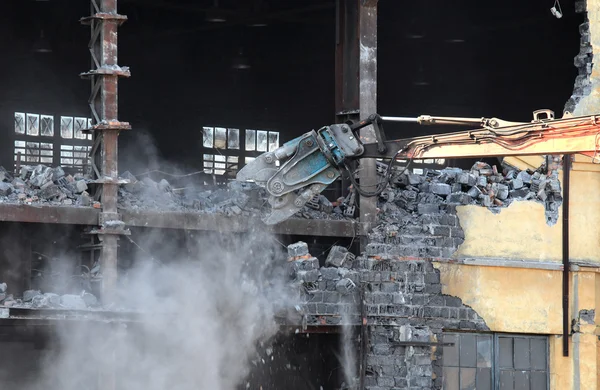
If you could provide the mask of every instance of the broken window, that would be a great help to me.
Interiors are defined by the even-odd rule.
[[[87,135],[83,131],[87,129],[87,118],[75,117],[74,120],[73,135],[75,139],[87,139]]]
[[[71,139],[73,138],[73,117],[67,117],[61,116],[61,136],[62,138]]]
[[[203,127],[203,146],[206,148],[213,148],[213,128],[211,127]]]
[[[14,125],[15,133],[18,134],[25,134],[25,127],[26,129],[25,120],[25,113],[19,113],[17,111],[14,115]]]
[[[246,130],[246,134],[245,151],[255,151],[262,152],[273,151],[279,147],[279,132],[270,131],[262,130]]]
[[[23,138],[32,137],[46,137],[48,142],[34,142],[29,139],[15,139],[14,144],[14,157],[15,165],[19,162],[23,164],[42,164],[51,165],[57,163],[54,159],[54,146],[57,145],[57,157],[60,164],[64,166],[71,166],[77,168],[85,166],[89,160],[88,156],[91,148],[92,135],[84,132],[87,128],[91,128],[92,119],[83,117],[58,116],[60,128],[55,128],[55,115],[15,112],[14,117],[15,134],[20,134]],[[76,145],[62,145],[58,138],[79,140]],[[52,142],[55,137],[58,142]]]
[[[248,151],[255,151],[256,149],[255,145],[256,143],[256,131],[254,130],[246,130],[246,135],[245,150]]]
[[[547,338],[538,336],[521,336],[463,333],[445,333],[443,339],[445,343],[454,344],[443,347],[443,388],[450,390],[484,389],[505,390],[527,389],[534,390],[546,390],[548,381],[547,346]]]
[[[229,130],[228,128],[227,143],[227,148],[230,149],[240,149],[239,134],[239,129],[234,129],[230,128]]]
[[[51,164],[53,160],[53,143],[28,142],[20,140],[14,140],[14,157],[15,163],[19,162],[25,164]]]
[[[225,128],[215,127],[214,132],[214,143],[213,147],[219,149],[226,149],[227,135],[227,131]]]
[[[203,162],[204,172],[208,174],[223,175],[229,173],[236,172],[239,168],[238,169],[239,157],[237,156],[230,156],[210,154],[203,154]]]
[[[54,117],[49,115],[41,115],[41,117],[40,132],[41,136],[51,137],[54,136]]]
[[[39,134],[39,115],[35,114],[29,114],[28,112],[27,116],[26,129],[26,134],[32,136],[38,136]]]

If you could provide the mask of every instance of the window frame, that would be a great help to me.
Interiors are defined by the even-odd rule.
[[[441,334],[445,343],[445,335],[453,336],[457,336],[457,343],[461,343],[460,342],[460,336],[467,334],[475,336],[491,336],[492,341],[491,362],[491,385],[493,390],[500,390],[500,381],[502,368],[500,364],[500,338],[510,338],[513,342],[513,349],[514,347],[514,339],[520,339],[533,340],[531,339],[543,340],[545,344],[545,367],[544,369],[546,381],[546,390],[550,390],[550,344],[549,335],[514,333],[492,332],[464,332],[452,330],[447,330]],[[460,376],[460,363],[456,366],[445,365],[442,358],[441,365],[442,371],[447,367],[459,369],[459,378]],[[532,372],[541,370],[533,370],[531,366],[528,370],[520,370],[512,366],[509,370],[516,371],[523,371]],[[460,356],[460,344],[456,346]],[[514,359],[514,348],[512,354],[512,358]],[[528,350],[531,352],[531,345]]]
[[[254,159],[264,153],[275,150],[281,146],[281,132],[274,130],[258,129],[241,126],[230,126],[202,125],[200,129],[202,153],[202,170],[207,174],[212,174],[227,179],[232,174],[234,174],[244,167],[249,161]],[[266,151],[257,151],[258,131],[266,133]],[[224,148],[216,146],[216,129],[225,129],[225,137]],[[253,150],[247,148],[247,139],[249,131],[254,133],[253,140],[254,146]],[[233,132],[237,134],[235,137],[237,148],[230,147],[230,139]],[[221,168],[214,168],[217,163],[227,165],[223,173]],[[224,156],[226,162],[217,162],[215,156]],[[237,158],[237,162],[233,162],[227,161],[231,158]],[[206,136],[208,129],[210,132],[210,141]],[[213,157],[209,160],[205,160],[205,155]],[[276,143],[269,143],[271,139],[276,140]]]
[[[494,338],[493,349],[493,378],[492,378],[494,389],[500,389],[500,352],[499,341],[501,337],[514,339],[518,338],[531,340],[532,339],[541,339],[545,341],[545,356],[546,364],[545,368],[546,378],[546,390],[550,390],[550,360],[549,335],[522,334],[522,333],[517,334],[509,333],[493,333]],[[529,372],[533,371],[530,366]],[[513,367],[513,371],[518,370]],[[514,349],[513,351],[513,357],[514,355]]]
[[[63,146],[71,147],[71,152],[80,154],[84,151],[74,151],[80,147],[90,150],[93,145],[93,138],[91,134],[81,133],[79,137],[75,137],[75,120],[78,119],[83,129],[90,128],[92,121],[87,116],[77,115],[63,115],[63,113],[49,113],[45,110],[41,111],[12,111],[13,125],[10,133],[11,145],[12,164],[14,170],[19,165],[36,165],[41,164],[49,166],[59,166],[81,172],[89,165],[89,152],[87,158],[76,158],[84,164],[63,164],[62,160],[69,157],[63,156]],[[63,119],[71,118],[71,137],[63,137],[62,127]],[[37,132],[34,136],[29,130],[29,118],[37,117]],[[23,132],[17,132],[17,124],[24,118]],[[48,124],[50,120],[51,128],[44,128],[44,124]],[[43,144],[50,145],[50,148],[41,146]],[[31,145],[37,144],[37,147],[28,147]],[[42,132],[43,128],[49,131]],[[26,146],[16,145],[22,143]],[[19,152],[21,154],[19,162]],[[28,153],[31,149],[32,153]]]

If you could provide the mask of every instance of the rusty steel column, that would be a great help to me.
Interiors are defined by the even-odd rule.
[[[359,106],[361,120],[369,116],[377,112],[377,0],[360,0],[359,15]],[[360,169],[360,185],[368,191],[374,191],[378,181],[375,159],[362,159]],[[377,215],[377,197],[360,197],[360,220],[368,231],[376,221]],[[372,143],[376,142],[375,132],[371,125],[360,130],[360,137],[363,143]],[[362,248],[366,245],[363,238]]]
[[[377,0],[336,0],[336,53],[335,70],[336,90],[335,96],[336,122],[364,119],[376,112],[377,94]],[[366,191],[374,191],[377,183],[375,159],[364,159],[359,163],[360,183]],[[361,197],[359,201],[360,220],[368,230],[376,220],[376,197],[369,198]],[[376,142],[373,126],[369,126],[360,131],[361,140],[366,143],[372,143]],[[367,244],[362,239],[361,247]]]
[[[358,18],[358,11],[359,5],[358,1],[336,0],[336,41],[335,64],[335,99],[336,121],[342,123],[348,120],[359,120],[359,44],[358,31],[359,27]]]
[[[106,304],[114,303],[117,283],[117,255],[119,235],[127,233],[118,213],[117,207],[118,185],[118,136],[120,131],[130,129],[129,123],[118,121],[118,78],[130,76],[129,69],[118,66],[118,27],[128,19],[117,13],[117,0],[91,0],[91,16],[80,19],[82,23],[91,27],[91,38],[89,44],[92,62],[90,71],[81,74],[82,78],[90,78],[92,90],[89,101],[92,117],[93,146],[90,155],[92,170],[95,179],[93,182],[96,186],[95,198],[101,200],[102,210],[99,223],[100,227],[90,232],[96,234],[102,245],[100,261],[103,276],[102,301]]]

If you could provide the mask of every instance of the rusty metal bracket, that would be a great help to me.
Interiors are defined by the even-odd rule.
[[[117,14],[101,12],[97,12],[96,14],[89,16],[80,18],[80,23],[84,25],[91,25],[93,20],[105,20],[116,21],[120,25],[124,23],[124,22],[128,20],[127,16]]]

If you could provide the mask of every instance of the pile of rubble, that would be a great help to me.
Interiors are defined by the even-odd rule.
[[[223,214],[229,216],[262,216],[269,212],[268,195],[265,189],[253,183],[232,181],[223,186],[192,187],[180,189],[174,188],[167,180],[163,179],[157,182],[146,176],[139,180],[129,172],[125,172],[120,177],[130,182],[120,187],[119,194],[119,207],[130,210],[194,211],[195,212]],[[347,217],[336,203],[332,203],[325,197],[321,195],[316,197],[303,208],[295,217],[315,219],[342,219]]]
[[[52,168],[41,165],[35,166],[22,166],[18,175],[14,175],[0,166],[0,203],[22,203],[27,204],[42,203],[57,205],[91,206],[95,204],[87,191],[89,179],[80,174],[72,175],[68,174],[60,167]],[[99,203],[94,206],[99,207]]]
[[[0,306],[5,307],[36,309],[52,309],[75,310],[84,310],[100,308],[99,302],[95,296],[85,291],[80,294],[68,294],[60,295],[52,293],[43,293],[38,290],[26,290],[23,294],[21,298],[14,298],[12,294],[7,294],[7,283],[0,283]]]
[[[506,207],[516,200],[528,200],[542,202],[545,206],[547,223],[554,224],[558,217],[558,210],[562,201],[561,188],[556,168],[547,172],[544,166],[536,170],[519,170],[506,165],[499,169],[486,163],[478,162],[469,171],[458,168],[446,168],[440,171],[427,171],[422,175],[409,173],[396,176],[389,187],[381,193],[379,200],[380,216],[383,220],[390,222],[403,217],[408,213],[433,214],[448,206],[475,204],[490,208],[493,212],[499,212],[501,208]]]
[[[534,171],[528,170],[520,171],[507,165],[500,169],[479,161],[469,171],[458,168],[447,168],[440,171],[428,170],[423,174],[404,173],[394,176],[390,185],[379,197],[380,216],[384,222],[406,217],[406,213],[421,215],[435,213],[444,205],[461,205],[476,204],[487,207],[496,212],[516,200],[530,200],[545,203],[547,223],[555,224],[562,199],[557,169],[550,169],[546,174],[546,166]],[[137,210],[189,211],[204,213],[216,213],[231,216],[262,216],[269,212],[268,195],[264,189],[253,183],[230,182],[223,186],[207,186],[174,188],[165,178],[157,182],[148,177],[139,180],[127,171],[120,176],[129,183],[119,187],[119,208]],[[37,166],[22,166],[18,175],[14,175],[0,166],[0,203],[10,203],[66,205],[102,207],[98,202],[94,202],[87,190],[91,181],[89,177],[79,174],[69,175],[60,167],[52,168],[37,164]],[[315,196],[294,217],[312,219],[347,219],[356,217],[357,196],[352,190],[346,197],[331,201],[322,195]]]

